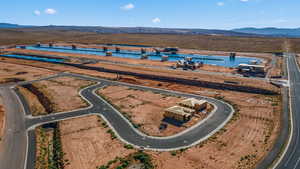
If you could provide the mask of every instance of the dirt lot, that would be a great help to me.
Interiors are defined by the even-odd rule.
[[[5,113],[3,105],[2,99],[0,96],[0,142],[1,142],[3,134],[4,134],[5,120],[5,114],[3,113]]]
[[[272,146],[277,135],[280,124],[279,125],[280,109],[280,103],[277,102],[275,96],[265,96],[253,94],[235,92],[229,91],[215,90],[204,88],[168,83],[146,80],[131,77],[122,78],[122,81],[148,86],[157,87],[209,96],[223,98],[235,104],[239,109],[239,116],[235,116],[235,119],[230,124],[226,126],[224,130],[204,144],[192,148],[181,153],[177,153],[178,156],[171,155],[171,153],[153,153],[154,163],[160,168],[174,168],[174,166],[181,168],[253,168],[253,163],[260,160]],[[77,70],[72,68],[63,66],[44,63],[11,59],[7,59],[6,61],[37,66],[45,66],[45,67],[57,70]],[[84,73],[93,72],[93,75],[100,76],[115,77],[111,74],[99,73],[100,72],[78,70],[78,72]],[[79,140],[83,139],[79,133],[75,139],[75,140]],[[91,133],[92,137],[98,135],[99,131]],[[85,145],[81,146],[81,150],[87,149]],[[99,138],[94,140],[102,140],[103,136]],[[171,160],[171,162],[166,163],[166,160]],[[99,157],[100,160],[106,156]],[[80,140],[78,144],[83,144]],[[114,150],[108,148],[110,152]],[[117,156],[120,152],[115,152]],[[111,146],[111,142],[107,143]],[[73,160],[77,162],[81,160]],[[82,124],[82,122],[77,124]],[[82,160],[85,155],[83,155]],[[243,165],[243,167],[238,166]]]
[[[123,66],[119,65],[99,63],[100,64],[91,64],[88,66],[97,67],[102,67],[110,69],[122,70],[126,71],[133,72],[148,74],[153,74],[170,77],[170,76],[180,78],[208,81],[220,83],[224,83],[226,81],[236,82],[240,85],[244,86],[248,86],[261,88],[274,91],[278,91],[278,89],[272,85],[265,81],[235,77],[230,77],[222,75],[217,75],[198,73],[189,71],[187,72],[168,70],[150,68],[136,67],[123,65]],[[53,64],[38,62],[29,61],[17,59],[5,58],[4,60],[5,62],[21,64],[30,65],[37,67],[49,68],[50,70],[61,71],[66,71],[100,77],[114,79],[118,76],[116,74],[99,72],[85,69],[81,69],[69,66],[65,66]],[[128,76],[122,76],[123,77],[130,77]]]
[[[164,111],[165,109],[173,106],[178,105],[178,103],[187,98],[158,94],[160,93],[154,93],[150,91],[146,91],[138,90],[122,86],[109,86],[97,92],[102,96],[121,111],[128,119],[143,132],[149,135],[154,136],[168,136],[173,135],[182,131],[191,126],[204,119],[208,114],[199,113],[199,115],[195,116],[189,121],[185,123],[181,124],[177,122],[171,122],[163,118]],[[158,129],[162,123],[169,124],[167,128],[163,130]]]
[[[102,124],[103,122],[99,117],[95,116],[89,116],[85,117],[79,118],[64,121],[60,122],[61,137],[62,145],[63,149],[66,154],[66,159],[69,159],[70,165],[66,166],[65,169],[94,169],[98,166],[104,165],[117,157],[124,157],[135,151],[134,150],[126,149],[123,144],[119,140],[113,139],[111,134],[107,132],[110,130],[107,126]]]
[[[19,86],[18,88],[20,92],[23,96],[25,96],[27,102],[29,106],[31,112],[33,116],[42,115],[48,114],[45,110],[44,106],[41,103],[36,95],[35,95],[25,88]]]
[[[30,66],[7,63],[2,62],[3,58],[0,58],[0,83],[13,82],[21,80],[32,80],[37,79],[55,74],[57,72],[49,70],[41,68],[35,68]]]
[[[101,67],[109,69],[131,72],[139,73],[149,75],[154,75],[152,74],[168,77],[173,77],[186,79],[193,80],[208,81],[210,82],[223,83],[226,81],[236,82],[238,84],[244,86],[249,86],[266,89],[269,90],[277,90],[277,88],[265,81],[255,79],[235,77],[230,77],[222,75],[216,74],[214,75],[210,74],[198,73],[189,71],[187,72],[179,71],[167,70],[152,68],[139,67],[135,67],[124,65],[116,65],[105,63],[99,63],[95,64],[89,64],[89,66],[96,67]]]
[[[154,86],[172,90],[186,92],[224,99],[234,105],[238,111],[234,118],[219,134],[212,138],[204,144],[197,146],[178,154],[178,156],[174,156],[169,153],[151,153],[154,157],[154,162],[158,167],[156,168],[167,169],[176,167],[181,168],[222,168],[226,169],[231,168],[253,168],[256,162],[262,159],[265,154],[269,151],[275,140],[280,126],[279,121],[281,110],[280,100],[279,96],[268,96],[235,92],[214,90],[196,87],[190,87],[182,85],[143,80],[136,80],[135,83],[148,86]],[[171,161],[167,163],[166,161]]]
[[[231,102],[234,106],[237,112],[229,124],[217,134],[213,136],[208,140],[194,147],[185,150],[173,152],[163,152],[163,153],[148,151],[156,168],[161,169],[167,169],[180,168],[184,169],[197,168],[227,169],[254,168],[257,162],[263,158],[270,149],[276,138],[279,130],[280,104],[280,99],[276,96],[267,96],[234,92],[215,91],[207,89],[194,87],[188,87],[176,84],[164,84],[160,83],[161,88],[173,89],[202,95],[211,96]],[[62,129],[63,133],[71,133],[69,134],[63,134],[62,138],[65,152],[67,153],[68,159],[72,159],[70,167],[92,168],[98,165],[105,165],[107,161],[115,159],[116,156],[123,157],[127,156],[133,150],[127,150],[121,147],[121,143],[115,140],[111,141],[112,136],[104,132],[99,123],[96,117],[86,117],[66,121],[61,123]],[[153,81],[149,82],[143,84],[154,86],[159,83]],[[68,128],[67,132],[63,128]]]
[[[80,108],[87,107],[87,103],[80,97],[78,93],[80,89],[93,84],[94,83],[89,81],[68,77],[61,77],[53,79],[41,81],[33,83],[32,85],[35,89],[41,93],[33,92],[33,90],[28,90],[28,88],[21,87],[21,92],[27,99],[29,103],[33,115],[40,115],[59,112],[68,111]]]
[[[277,59],[276,57],[276,63],[269,71],[269,77],[274,76],[282,76],[283,74],[283,69],[284,65],[283,58],[278,57]]]

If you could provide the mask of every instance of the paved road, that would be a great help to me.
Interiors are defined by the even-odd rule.
[[[295,55],[291,54],[287,54],[288,64],[288,68],[290,87],[290,107],[292,114],[292,136],[286,152],[283,156],[279,164],[274,168],[279,169],[300,169],[300,115],[300,73],[299,68],[296,62]]]
[[[99,115],[104,118],[122,141],[139,148],[157,150],[162,151],[179,149],[188,147],[198,143],[217,131],[229,121],[233,114],[234,110],[230,105],[218,100],[211,98],[204,98],[218,107],[215,112],[211,114],[207,120],[189,129],[185,132],[183,132],[172,137],[153,137],[147,136],[134,128],[130,122],[123,117],[120,113],[104,100],[94,93],[95,90],[108,85],[123,85],[142,90],[149,90],[166,94],[187,97],[192,97],[202,99],[203,97],[195,95],[176,92],[134,85],[85,76],[74,74],[65,74],[53,77],[66,76],[71,76],[99,82],[99,84],[89,87],[81,91],[81,95],[92,105],[87,108],[63,113],[53,114],[45,116],[35,117],[30,116],[28,112],[29,110],[26,101],[23,97],[19,97],[24,106],[25,111],[22,116],[18,116],[22,110],[20,105],[16,106],[18,109],[12,112],[14,119],[20,119],[14,123],[21,126],[22,130],[18,130],[20,133],[19,139],[15,139],[16,134],[12,134],[11,138],[15,138],[11,142],[15,145],[19,144],[20,151],[26,149],[26,139],[24,139],[26,134],[26,129],[28,129],[28,136],[29,142],[28,146],[27,169],[34,168],[35,150],[35,142],[34,140],[35,136],[33,130],[37,125],[58,121],[70,118],[93,114]],[[17,156],[21,159],[17,162],[19,166],[13,168],[17,169],[24,164],[19,162],[24,158],[24,153],[21,154],[15,153],[19,151],[11,151],[13,148],[9,148],[4,152],[9,153],[9,156]],[[11,90],[5,90],[6,93],[11,93],[4,98],[10,98],[11,105],[18,105],[16,95],[13,95]],[[12,161],[8,161],[7,166],[12,165]],[[0,160],[6,159],[0,156]],[[24,118],[24,114],[28,115]]]
[[[6,124],[5,128],[6,128],[4,135],[3,140],[0,145],[0,169],[23,169],[25,160],[26,153],[27,137],[26,128],[24,123],[25,119],[25,114],[23,113],[23,109],[19,102],[17,97],[11,89],[7,88],[0,88],[0,94],[3,98],[6,114]]]

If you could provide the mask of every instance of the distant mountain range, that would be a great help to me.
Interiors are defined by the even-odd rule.
[[[287,28],[276,28],[272,27],[268,28],[253,28],[249,27],[251,28],[247,28],[233,29],[232,31],[241,33],[254,34],[270,36],[285,37],[300,37],[300,28],[293,28],[295,29]]]
[[[29,26],[25,25],[11,24],[9,23],[0,23],[0,28],[24,28],[33,27],[35,26],[31,26],[27,25]]]
[[[55,30],[66,30],[86,32],[107,33],[126,33],[157,34],[175,34],[198,35],[212,35],[219,36],[217,35],[230,36],[256,36],[289,37],[300,37],[300,28],[293,29],[273,28],[242,28],[230,30],[226,30],[204,29],[190,29],[168,28],[163,28],[141,27],[112,27],[90,26],[58,26],[54,25],[44,26],[40,26],[22,25],[6,23],[0,23],[0,29],[23,28],[28,28],[36,30],[46,30],[50,29]]]

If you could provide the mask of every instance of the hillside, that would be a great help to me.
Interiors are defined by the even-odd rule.
[[[231,31],[237,32],[251,34],[265,35],[281,37],[300,37],[300,28],[291,29],[285,28],[275,28],[269,27],[271,28],[246,28],[234,29]]]

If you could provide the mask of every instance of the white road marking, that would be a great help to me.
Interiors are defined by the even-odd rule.
[[[282,153],[277,161],[272,168],[273,169],[277,168],[280,163],[281,163],[287,152],[289,147],[290,147],[291,141],[293,137],[294,124],[293,123],[293,116],[294,116],[292,112],[293,112],[292,109],[291,102],[291,98],[289,97],[289,104],[290,110],[289,112],[290,116],[290,120],[289,118],[291,126],[290,127],[289,136],[287,144],[284,148],[283,153]],[[289,56],[286,57],[287,61],[287,69],[288,81],[291,82],[290,78],[289,65]],[[289,88],[289,95],[290,97],[291,95],[291,91]],[[292,85],[291,83],[290,85]]]
[[[299,157],[293,169],[296,169],[299,163],[300,158]]]

